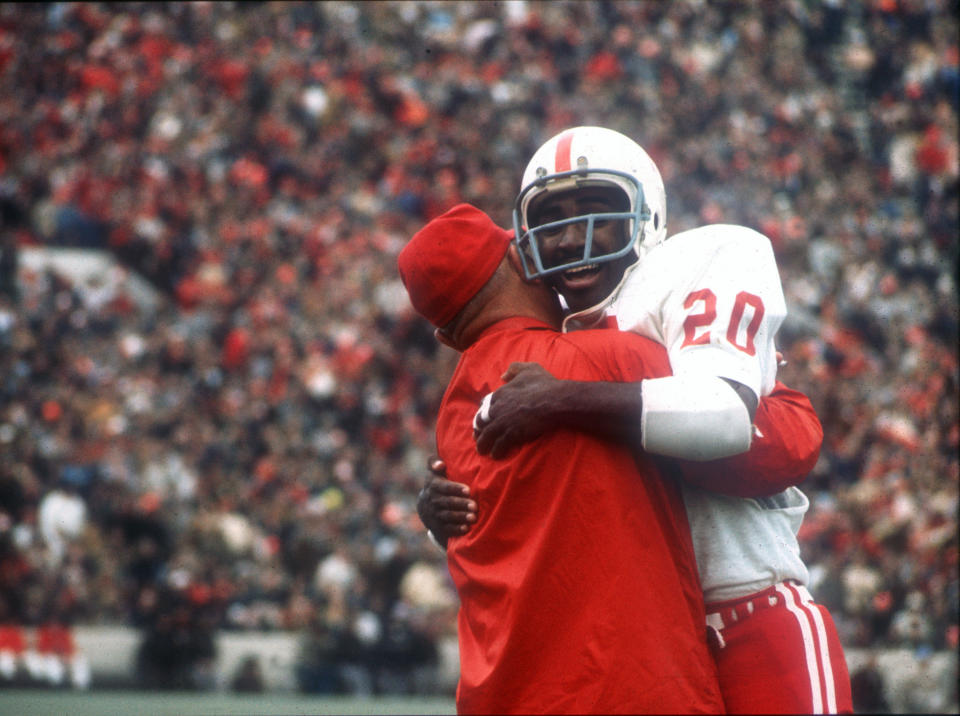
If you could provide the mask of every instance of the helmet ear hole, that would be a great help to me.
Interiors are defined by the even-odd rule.
[[[655,230],[659,230],[659,215],[658,213],[654,213],[653,218],[653,226]]]

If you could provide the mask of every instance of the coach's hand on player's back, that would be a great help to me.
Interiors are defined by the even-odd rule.
[[[494,392],[488,409],[484,415],[476,418],[474,435],[478,452],[498,459],[504,457],[512,448],[531,441],[557,426],[557,412],[560,408],[557,403],[558,390],[562,383],[539,364],[532,362],[514,362],[501,377],[506,383]]]
[[[446,466],[438,456],[432,456],[428,461],[428,468],[432,474],[418,495],[417,508],[419,518],[445,550],[449,538],[466,534],[469,530],[471,524],[477,521],[477,503],[469,497],[470,491],[467,485],[446,479]]]

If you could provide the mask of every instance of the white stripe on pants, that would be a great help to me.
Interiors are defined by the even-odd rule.
[[[830,652],[825,626],[820,612],[806,588],[800,585],[782,583],[775,586],[777,590],[783,597],[786,608],[796,617],[802,636],[807,667],[810,678],[813,713],[837,713],[835,686]],[[824,704],[824,690],[826,695],[826,704]],[[823,679],[821,688],[821,674]]]

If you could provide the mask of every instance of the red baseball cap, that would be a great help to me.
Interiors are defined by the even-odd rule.
[[[495,224],[486,213],[465,203],[453,207],[418,231],[399,254],[398,263],[400,275],[414,308],[436,327],[446,326],[489,280],[501,262],[513,237],[513,232],[504,230]]]

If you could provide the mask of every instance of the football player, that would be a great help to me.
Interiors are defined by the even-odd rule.
[[[476,420],[478,450],[497,456],[555,426],[580,427],[621,439],[632,437],[649,453],[675,458],[674,467],[683,476],[685,460],[717,460],[718,478],[709,491],[686,483],[683,489],[725,703],[730,713],[789,712],[824,713],[852,711],[848,673],[836,629],[826,608],[812,601],[796,535],[809,501],[798,488],[777,482],[806,454],[816,455],[823,434],[809,430],[809,421],[791,420],[791,409],[807,400],[776,381],[777,355],[774,338],[787,312],[775,260],[768,238],[744,226],[708,225],[667,237],[665,188],[656,165],[639,145],[616,131],[599,127],[578,127],[557,134],[538,149],[526,167],[514,211],[514,232],[527,277],[546,281],[560,293],[570,310],[564,321],[564,331],[607,325],[651,338],[667,347],[673,376],[642,381],[638,386],[560,381],[533,365],[514,365],[504,377],[509,382],[483,403]],[[457,487],[435,479],[421,502],[423,514],[448,536],[462,533],[473,516]],[[769,471],[771,491],[761,495],[738,480],[738,471]],[[755,411],[765,411],[764,433],[754,432]],[[799,482],[812,466],[808,463],[793,481]],[[441,512],[448,526],[432,517]]]

